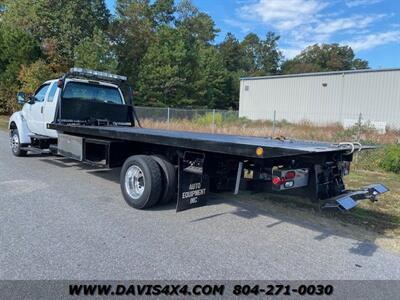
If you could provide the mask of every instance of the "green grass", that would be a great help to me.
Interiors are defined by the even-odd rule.
[[[9,117],[7,116],[0,116],[0,130],[7,130]]]
[[[389,233],[394,235],[400,237],[400,175],[387,172],[376,172],[361,170],[356,170],[349,175],[346,179],[347,188],[354,189],[365,186],[372,183],[383,183],[391,190],[378,198],[378,202],[373,203],[369,201],[361,201],[358,206],[348,213],[344,215],[344,219],[353,223],[361,224],[380,233]]]

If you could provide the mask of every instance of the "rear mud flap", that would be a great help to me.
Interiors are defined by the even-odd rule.
[[[371,201],[377,201],[377,196],[384,193],[388,192],[389,190],[385,185],[381,184],[373,184],[362,189],[354,191],[348,191],[343,194],[330,199],[326,200],[326,203],[321,208],[336,208],[342,210],[350,210],[358,204],[358,201],[367,199]]]
[[[176,210],[177,212],[206,205],[207,203],[208,182],[208,178],[204,170],[205,155],[203,153],[189,152],[185,152],[183,157],[179,158],[178,185],[178,198]]]

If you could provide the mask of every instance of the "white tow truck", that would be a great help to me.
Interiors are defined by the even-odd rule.
[[[254,191],[263,191],[306,197],[319,208],[348,210],[356,206],[360,200],[376,201],[379,195],[390,190],[382,184],[373,184],[357,190],[347,190],[343,179],[349,172],[354,152],[370,148],[354,142],[335,143],[286,139],[276,139],[272,137],[252,137],[142,128],[138,119],[133,102],[133,93],[126,77],[102,72],[78,68],[73,68],[61,78],[48,81],[42,84],[33,95],[26,97],[21,91],[17,96],[17,101],[24,106],[22,110],[13,114],[9,122],[11,151],[16,156],[24,156],[31,152],[41,153],[48,152],[105,168],[121,167],[120,186],[125,201],[134,208],[143,209],[176,200],[176,210],[180,211],[206,205],[209,191],[233,191],[237,194],[241,186]]]
[[[88,99],[106,103],[125,104],[124,96],[118,85],[99,80],[93,80],[74,78],[66,78],[61,89],[61,79],[57,79],[46,81],[35,91],[33,95],[26,97],[23,92],[19,92],[17,96],[17,100],[19,104],[23,105],[22,110],[16,112],[10,117],[8,127],[10,130],[10,144],[12,152],[15,156],[25,156],[28,151],[35,152],[41,152],[50,151],[52,144],[57,145],[58,131],[48,128],[47,124],[51,123],[56,119],[57,107],[63,88],[63,97],[71,99]],[[124,80],[126,77],[95,71],[90,71],[95,76],[102,77],[113,76],[111,78]],[[78,67],[74,71],[81,71]]]

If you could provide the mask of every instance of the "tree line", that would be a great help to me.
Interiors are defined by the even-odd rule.
[[[178,5],[172,0],[117,0],[115,14],[111,14],[103,0],[71,0],[67,1],[45,0],[0,0],[0,113],[9,113],[16,109],[15,96],[19,89],[31,94],[42,81],[52,78],[56,78],[73,66],[113,72],[127,76],[137,93],[136,104],[149,106],[198,107],[236,109],[238,105],[240,77],[368,68],[368,62],[357,58],[350,47],[333,44],[315,45],[308,47],[292,59],[285,59],[278,45],[280,37],[271,31],[262,37],[250,32],[241,42],[230,32],[221,43],[214,43],[219,31],[211,17],[194,6],[190,0],[181,0]]]

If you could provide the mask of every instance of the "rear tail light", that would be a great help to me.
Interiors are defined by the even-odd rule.
[[[272,183],[275,185],[281,185],[282,183],[282,181],[280,177],[274,176],[272,179]]]
[[[306,168],[290,169],[278,168],[273,170],[272,177],[272,190],[282,190],[302,187],[307,186],[309,177],[309,170]]]
[[[295,171],[288,171],[285,176],[285,178],[291,180],[289,179],[294,179],[296,175]]]

